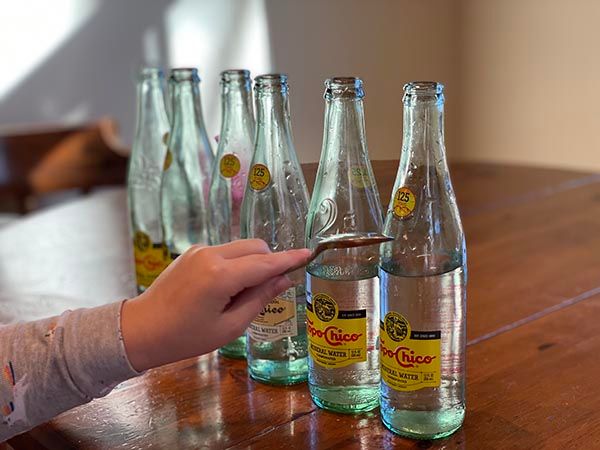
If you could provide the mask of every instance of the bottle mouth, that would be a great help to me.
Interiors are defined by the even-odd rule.
[[[233,69],[229,70],[221,71],[221,82],[231,82],[240,81],[245,82],[250,80],[250,71],[243,69]]]
[[[286,74],[278,73],[272,74],[266,74],[260,75],[255,78],[255,90],[259,93],[276,92],[287,93],[289,89],[287,81],[288,77]]]
[[[326,90],[325,88],[324,98],[329,100],[341,98],[356,99],[362,99],[364,96],[363,83],[361,79],[356,77],[333,77],[326,80],[325,82]]]
[[[197,69],[195,68],[172,68],[170,74],[170,80],[176,82],[186,81],[190,81],[199,82],[200,80]]]
[[[155,78],[158,79],[163,78],[163,70],[157,67],[142,67],[139,73],[139,79],[151,79]]]
[[[440,83],[432,81],[413,81],[404,85],[404,98],[403,100],[405,104],[414,99],[425,101],[435,100],[435,101],[443,103],[444,99],[443,90],[444,92],[444,85]]]

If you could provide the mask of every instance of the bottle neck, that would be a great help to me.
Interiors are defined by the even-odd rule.
[[[181,139],[190,139],[188,138],[198,139],[198,133],[196,121],[197,119],[197,102],[198,88],[197,84],[191,81],[182,81],[173,84],[173,135]],[[178,146],[171,151],[178,151],[176,150],[184,147]]]
[[[224,139],[235,134],[246,133],[246,129],[249,120],[253,129],[253,116],[251,94],[249,82],[245,81],[234,81],[232,82],[224,83],[222,89],[222,118],[221,139]]]
[[[352,99],[344,98],[327,99],[326,103],[322,159],[328,160],[333,158],[334,154],[342,153],[354,154],[358,156],[366,156],[366,145],[363,100],[356,98]]]
[[[444,109],[443,102],[432,100],[426,101],[413,101],[409,103],[405,103],[403,122],[403,151],[401,158],[409,157],[411,164],[433,166],[443,164],[445,168],[444,119]]]
[[[145,134],[157,132],[163,133],[167,131],[168,125],[168,121],[166,113],[161,81],[159,77],[153,77],[142,80],[138,83],[137,90],[137,109],[136,136],[139,137]],[[154,130],[158,125],[161,130]]]
[[[285,152],[291,144],[291,126],[288,93],[282,91],[257,93],[257,130],[256,145],[257,149],[279,149]]]

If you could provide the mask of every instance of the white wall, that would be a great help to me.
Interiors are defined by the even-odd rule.
[[[297,149],[302,161],[317,161],[321,146],[324,78],[337,75],[357,75],[365,81],[367,135],[372,159],[398,158],[401,142],[401,100],[403,83],[415,79],[434,79],[446,83],[448,104],[447,131],[449,154],[455,153],[457,118],[457,38],[458,2],[445,0],[382,0],[372,1],[350,0],[151,0],[56,0],[52,2],[40,1],[9,2],[3,6],[0,28],[0,47],[5,75],[0,77],[0,122],[3,128],[16,124],[82,122],[107,114],[118,118],[125,142],[130,144],[135,120],[134,78],[137,67],[146,60],[168,66],[196,66],[200,69],[205,116],[210,137],[219,133],[218,72],[228,68],[250,68],[254,74],[275,71],[287,72],[290,78],[292,118]]]
[[[463,0],[459,27],[461,31],[459,46],[461,51],[460,78],[460,106],[459,147],[454,155],[462,159],[529,164],[600,171],[600,88],[600,54],[598,46],[600,42],[600,3],[596,0]]]

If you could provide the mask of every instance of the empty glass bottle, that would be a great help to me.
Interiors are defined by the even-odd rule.
[[[443,85],[432,82],[416,82],[405,85],[404,106],[404,136],[399,168],[387,214],[384,233],[397,239],[381,246],[380,278],[381,282],[381,331],[380,340],[381,376],[381,414],[384,424],[395,433],[415,438],[429,439],[447,436],[459,428],[464,418],[465,406],[466,253],[464,236],[446,161],[443,126]]]
[[[329,250],[307,266],[307,332],[309,343],[309,387],[312,398],[318,406],[335,411],[349,413],[367,411],[379,406],[379,356],[376,347],[379,329],[379,287],[377,275],[378,246]],[[307,246],[312,249],[320,239],[342,233],[382,232],[382,215],[378,191],[369,160],[365,136],[362,81],[357,78],[334,78],[327,81],[325,95],[326,102],[323,147],[307,221]]]
[[[197,124],[195,111],[198,78],[196,69],[172,69],[170,82],[174,89],[173,114],[173,127],[169,138],[167,156],[165,160],[161,193],[161,208],[164,240],[173,259],[194,244],[208,244],[207,210],[204,190],[207,185],[206,174],[201,170],[198,152],[202,145],[203,139]]]
[[[169,131],[169,125],[166,114],[163,93],[163,84],[164,78],[161,70],[156,68],[144,68],[140,73],[137,84],[137,123],[128,170],[128,202],[134,251],[137,293],[143,292],[163,270],[168,261],[165,254],[160,216],[160,191],[162,171],[167,149],[162,140],[163,135]]]
[[[193,91],[194,101],[194,118],[196,126],[199,131],[200,140],[198,150],[198,156],[200,164],[200,169],[204,182],[203,190],[207,204],[210,187],[211,178],[214,161],[214,156],[206,130],[203,116],[200,89],[200,84],[201,80],[197,75],[197,69],[181,69],[182,70],[194,70],[197,77]],[[172,128],[174,123],[175,97],[177,82],[172,76],[168,80],[167,113]],[[164,137],[165,146],[168,142],[169,136],[167,133]]]
[[[215,245],[225,243],[240,238],[240,212],[248,175],[248,170],[253,151],[255,126],[252,102],[250,71],[244,70],[228,70],[221,73],[222,124],[217,151],[216,162],[213,167],[209,198],[211,210],[209,215],[210,235],[210,244]],[[244,358],[246,354],[246,337],[243,335],[219,349],[220,354],[233,358]]]
[[[308,193],[302,171],[293,146],[289,108],[287,76],[282,74],[257,76],[255,89],[256,93],[258,123],[255,149],[242,209],[242,238],[262,238],[274,252],[304,247],[306,218],[308,207]],[[307,346],[306,339],[304,269],[290,275],[300,283],[282,293],[266,306],[249,327],[246,334],[248,370],[252,378],[271,384],[292,384],[305,381],[307,377]]]

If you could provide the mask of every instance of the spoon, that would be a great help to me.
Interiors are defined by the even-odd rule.
[[[284,273],[288,274],[307,265],[326,250],[339,248],[340,249],[374,245],[394,240],[394,238],[377,233],[345,233],[331,236],[320,240],[315,248],[305,261],[292,267]]]

